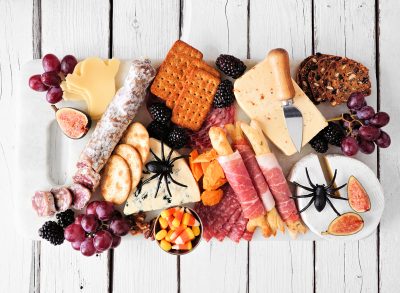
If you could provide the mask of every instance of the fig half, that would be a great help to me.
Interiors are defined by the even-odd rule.
[[[323,232],[322,231],[322,235],[326,235],[328,234],[338,236],[345,236],[354,234],[360,231],[361,231],[364,226],[364,221],[361,216],[357,214],[352,212],[348,212],[337,217],[330,223],[328,228],[327,231]]]
[[[350,176],[347,186],[348,200],[350,207],[356,212],[362,213],[368,211],[372,208],[371,207],[370,199],[367,193],[361,184],[354,176]]]
[[[56,120],[60,128],[64,134],[68,137],[72,139],[79,139],[85,136],[90,128],[91,122],[90,116],[83,112],[79,110],[70,107],[58,108],[54,105],[51,105],[56,114]]]

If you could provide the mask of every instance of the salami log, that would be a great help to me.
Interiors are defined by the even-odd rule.
[[[73,193],[73,208],[77,210],[80,210],[84,208],[89,201],[92,195],[89,189],[80,184],[71,184],[73,185],[69,186],[69,190]]]
[[[131,65],[129,72],[125,80],[123,87],[119,89],[100,120],[97,124],[95,129],[89,141],[80,155],[78,166],[85,165],[92,168],[97,173],[102,169],[124,132],[135,116],[140,106],[144,100],[149,86],[154,77],[156,72],[148,59],[142,60],[134,60]]]
[[[93,192],[99,184],[100,182],[100,174],[96,172],[89,166],[83,164],[79,164],[77,167],[79,168],[73,177],[73,182],[76,183],[80,184],[86,187],[92,191]]]

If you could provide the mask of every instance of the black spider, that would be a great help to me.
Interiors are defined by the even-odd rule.
[[[165,143],[161,142],[161,159],[150,149],[151,152],[155,159],[156,160],[148,162],[145,166],[148,173],[156,173],[145,180],[141,182],[141,186],[148,183],[152,180],[158,177],[158,182],[156,192],[154,197],[157,197],[158,192],[163,178],[169,195],[172,198],[171,190],[170,192],[169,186],[168,179],[174,183],[178,185],[184,187],[188,186],[180,183],[173,179],[171,175],[173,172],[173,163],[180,159],[186,158],[189,156],[184,155],[176,157],[171,160],[172,153],[173,153],[172,147],[166,159],[165,157],[164,150],[164,144]]]
[[[292,196],[292,198],[306,198],[313,197],[309,202],[303,209],[299,211],[299,214],[306,210],[306,209],[310,207],[313,202],[315,207],[318,212],[321,212],[325,207],[327,202],[339,217],[340,214],[333,205],[329,198],[333,199],[348,200],[347,198],[343,198],[335,196],[334,193],[347,185],[348,184],[344,184],[336,188],[332,188],[335,181],[337,173],[337,170],[335,170],[334,175],[331,181],[327,187],[325,184],[320,185],[318,184],[313,184],[310,178],[307,167],[305,168],[308,181],[311,187],[307,187],[300,184],[294,181],[293,184],[311,192],[310,194],[297,196]]]

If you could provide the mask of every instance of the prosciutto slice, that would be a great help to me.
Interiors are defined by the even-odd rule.
[[[254,187],[249,174],[239,152],[235,150],[235,152],[229,155],[223,156],[219,156],[218,160],[224,171],[226,177],[230,185],[234,191],[237,196],[243,211],[243,217],[247,219],[251,219],[256,218],[265,214],[265,209]]]
[[[266,180],[268,184],[275,201],[277,209],[280,215],[285,222],[290,221],[297,221],[300,219],[297,210],[294,200],[291,198],[292,194],[289,188],[288,184],[281,168],[278,161],[273,153],[269,153],[262,155],[256,156],[257,161]]]
[[[272,210],[275,206],[275,202],[271,192],[266,181],[258,164],[254,153],[251,146],[247,142],[246,140],[242,139],[235,142],[234,146],[239,152],[242,158],[248,172],[255,188],[265,207],[267,211]]]

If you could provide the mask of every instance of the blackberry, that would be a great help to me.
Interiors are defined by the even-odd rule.
[[[188,140],[188,136],[185,130],[186,129],[181,128],[177,126],[173,126],[170,131],[167,138],[167,143],[171,148],[175,149],[179,149],[183,147],[187,144]]]
[[[171,117],[172,113],[171,109],[168,108],[165,104],[161,103],[154,103],[149,107],[149,111],[153,119],[158,122],[164,124],[169,124],[170,122]]]
[[[39,236],[44,239],[48,241],[52,244],[55,245],[59,245],[63,243],[64,241],[64,229],[59,224],[54,221],[48,221],[43,224],[43,225],[39,230]]]
[[[147,127],[147,130],[149,134],[149,136],[155,138],[159,140],[166,140],[168,133],[168,126],[157,121],[153,120]]]
[[[227,75],[235,79],[239,77],[243,74],[246,69],[246,65],[239,59],[231,55],[222,54],[217,58],[216,63],[217,68]]]
[[[73,211],[70,209],[65,210],[67,211],[61,212],[56,214],[57,222],[62,228],[65,228],[71,224],[74,223],[75,219],[75,215]]]
[[[314,150],[319,153],[325,153],[328,149],[328,143],[327,141],[322,135],[318,134],[312,139],[311,139],[309,143]]]
[[[215,95],[214,98],[213,104],[215,108],[222,108],[230,106],[234,101],[235,97],[233,91],[233,85],[231,81],[227,80],[223,80],[219,85]]]
[[[322,135],[326,140],[329,144],[339,147],[341,146],[341,142],[345,135],[343,130],[341,126],[333,122],[328,122],[328,126],[325,127],[321,132]]]

